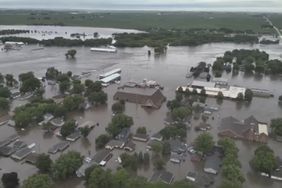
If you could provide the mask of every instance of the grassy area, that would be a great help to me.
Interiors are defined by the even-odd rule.
[[[270,16],[269,14],[269,19],[272,21],[274,25],[280,29],[282,29],[282,18],[281,14],[271,14]]]
[[[215,29],[222,28],[228,28],[234,30],[252,30],[256,32],[263,32],[266,30],[261,28],[261,25],[265,24],[265,20],[263,19],[261,14],[233,13],[222,13],[200,12],[164,12],[160,13],[156,12],[118,12],[108,13],[104,12],[88,13],[84,12],[73,14],[69,12],[33,11],[1,10],[0,13],[0,25],[14,25],[19,24],[23,25],[30,24],[48,24],[52,25],[56,24],[60,25],[77,26],[109,27],[118,28],[132,28],[146,30],[153,28],[161,28],[168,29],[175,28],[180,29],[203,28]],[[282,14],[276,14],[275,16],[277,20],[282,20]]]

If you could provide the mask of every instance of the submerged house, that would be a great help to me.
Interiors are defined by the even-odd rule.
[[[206,157],[205,165],[204,168],[204,172],[216,175],[219,171],[221,166],[221,156],[220,158],[221,154],[219,152],[215,152],[211,155]]]
[[[172,183],[174,179],[174,175],[170,172],[166,171],[156,171],[149,180],[151,182],[162,182],[166,184],[170,184]]]
[[[165,97],[159,89],[145,88],[122,88],[124,89],[119,89],[115,94],[113,98],[115,99],[113,100],[122,100],[127,102],[139,104],[143,107],[153,108],[157,109],[161,107],[162,103],[167,99]]]
[[[268,128],[266,123],[259,122],[254,116],[251,116],[246,119],[242,121],[240,121],[235,118],[231,116],[222,119],[220,127],[220,131],[218,135],[224,137],[228,137],[230,138],[244,140],[253,142],[266,143],[268,139]]]

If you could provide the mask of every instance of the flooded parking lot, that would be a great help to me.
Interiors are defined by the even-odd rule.
[[[122,68],[121,84],[130,81],[135,81],[140,82],[144,79],[157,80],[164,88],[163,93],[169,100],[173,98],[176,87],[187,84],[192,81],[185,77],[187,70],[201,61],[212,63],[217,56],[221,56],[225,51],[230,50],[244,48],[258,48],[265,51],[270,54],[270,59],[281,58],[282,49],[282,45],[271,45],[267,46],[257,45],[238,45],[226,43],[218,43],[216,44],[209,44],[196,47],[170,47],[166,55],[158,57],[148,57],[147,52],[148,48],[130,48],[118,49],[118,52],[113,54],[90,52],[89,48],[75,48],[77,51],[76,60],[67,60],[64,55],[68,48],[59,48],[55,47],[45,48],[39,51],[31,51],[37,46],[25,46],[22,50],[5,52],[0,52],[0,72],[4,74],[11,73],[17,76],[18,74],[29,71],[33,71],[37,77],[43,77],[47,68],[53,66],[64,72],[71,71],[75,74],[80,74],[86,71],[92,72],[91,79],[97,80],[99,74],[115,68]],[[219,111],[213,114],[214,120],[210,119],[207,121],[212,125],[211,133],[216,140],[221,118],[231,115],[241,120],[253,115],[260,121],[269,123],[270,119],[282,116],[282,108],[278,104],[278,96],[282,94],[282,77],[271,77],[267,76],[260,78],[253,76],[247,76],[242,73],[235,76],[230,73],[223,76],[229,79],[230,85],[256,88],[267,89],[274,93],[274,98],[254,98],[250,105],[239,105],[232,101],[226,100],[219,106],[214,98],[208,98],[206,102],[209,105],[219,107]],[[108,102],[107,106],[102,106],[89,110],[84,113],[74,113],[69,116],[81,121],[88,121],[99,122],[100,126],[94,128],[87,139],[81,139],[71,145],[65,152],[69,150],[74,150],[79,151],[82,155],[95,154],[95,138],[101,134],[105,133],[105,128],[110,121],[112,116],[111,107],[113,103],[113,96],[119,85],[111,85],[105,89],[108,95]],[[134,124],[131,130],[134,134],[138,127],[142,126],[146,127],[150,135],[160,130],[165,126],[164,120],[168,111],[164,103],[159,110],[145,110],[139,105],[127,103],[125,113],[134,118]],[[261,188],[266,187],[281,188],[282,182],[273,182],[254,174],[249,166],[249,162],[257,145],[253,143],[248,143],[237,141],[236,143],[240,150],[239,155],[239,159],[242,164],[242,170],[247,180],[243,187],[250,188]],[[35,149],[37,153],[47,152],[49,148],[60,141],[56,136],[47,136],[39,126],[30,130],[18,132],[22,140],[29,144],[34,142],[37,144]],[[21,180],[37,172],[36,167],[24,163],[16,162],[8,158],[0,158],[0,175],[5,172],[14,171],[18,172]],[[185,178],[187,172],[202,169],[200,164],[195,166],[190,160],[189,154],[181,165],[175,164],[168,162],[166,166],[167,170],[174,173],[176,181]],[[16,132],[13,128],[6,126],[0,126],[0,138],[2,139]],[[82,187],[83,183],[76,179],[60,184],[59,187]],[[270,139],[268,143],[278,156],[282,157],[282,151],[279,143]],[[122,151],[113,151],[114,155],[105,168],[116,168],[119,164],[115,161]],[[187,131],[187,144],[190,144],[200,133],[195,132],[193,128]],[[153,174],[153,166],[146,169],[142,169],[138,170],[138,174],[148,178]],[[146,144],[137,142],[136,151],[146,151]],[[47,96],[51,96],[58,89],[54,88],[47,91]],[[192,127],[197,125],[202,121],[198,120],[192,120]],[[55,160],[60,153],[51,156]],[[17,105],[22,102],[17,101],[14,105]],[[219,174],[216,178],[220,178]]]

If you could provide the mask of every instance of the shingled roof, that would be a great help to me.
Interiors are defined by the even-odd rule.
[[[243,121],[242,122],[238,120],[231,116],[222,119],[220,129],[219,136],[221,136],[239,139],[264,143],[266,143],[268,134],[263,133],[260,133],[259,128],[263,126],[266,127],[266,129],[264,128],[267,132],[267,125],[265,124],[261,125],[259,121],[253,116],[251,116],[247,118]]]
[[[144,107],[156,108],[160,108],[162,104],[166,99],[162,93],[159,89],[145,88],[122,88],[124,89],[119,89],[115,94],[113,98],[115,99],[113,100],[124,100],[124,101],[133,103],[140,104]]]

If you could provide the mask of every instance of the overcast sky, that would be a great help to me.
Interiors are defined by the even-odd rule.
[[[133,9],[164,10],[218,10],[222,11],[226,10],[235,11],[267,11],[282,12],[282,0],[0,0],[0,8],[40,8],[53,9],[53,8],[62,9],[118,9],[116,10],[124,9],[135,10]]]

